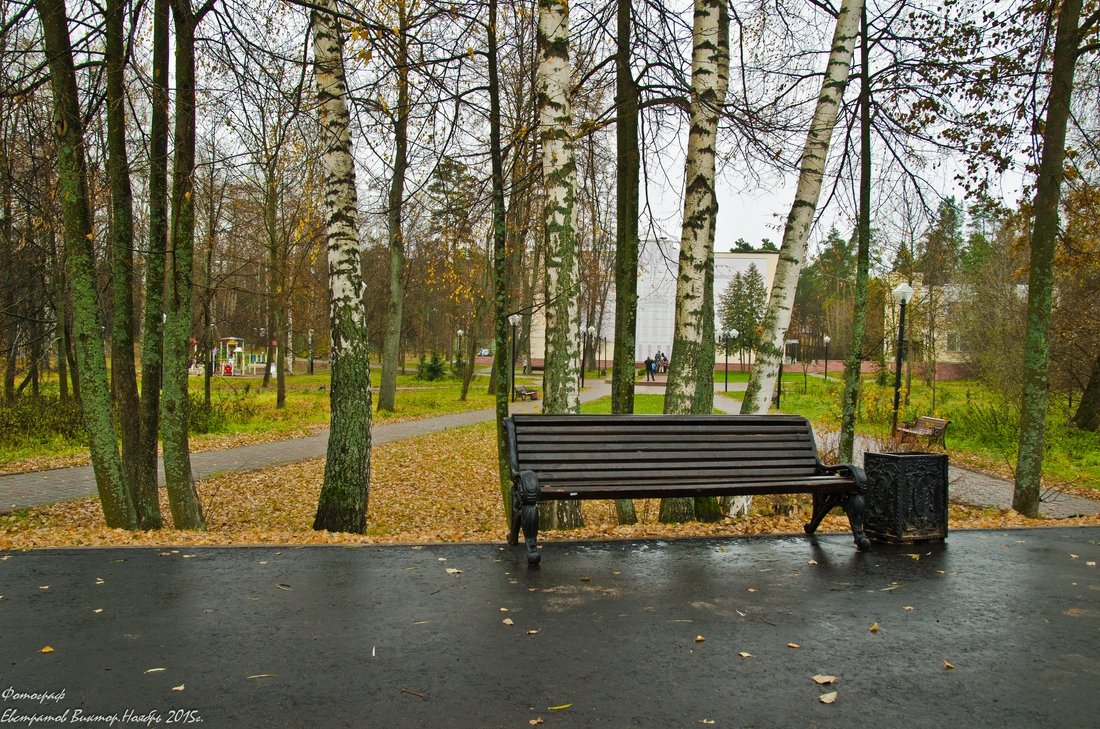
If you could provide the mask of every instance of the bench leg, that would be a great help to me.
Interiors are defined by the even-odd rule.
[[[813,535],[823,519],[832,509],[839,506],[843,508],[844,504],[836,495],[825,495],[813,494],[813,509],[810,522],[804,525],[804,529],[807,535]]]
[[[510,529],[507,540],[507,543],[512,546],[518,545],[518,535],[521,527],[523,510],[521,492],[517,482],[513,481],[511,496],[511,508],[512,512]]]
[[[863,529],[866,509],[865,506],[866,502],[865,497],[862,493],[852,493],[845,508],[849,521],[855,543],[860,551],[865,551],[869,549],[871,544]]]
[[[861,551],[869,549],[870,541],[866,536],[863,529],[865,514],[865,497],[860,493],[854,493],[850,495],[813,495],[813,512],[810,522],[803,527],[807,535],[813,535],[823,519],[834,507],[841,507],[847,515],[856,545]]]
[[[520,476],[522,494],[521,498],[522,506],[522,527],[528,552],[527,558],[530,566],[538,566],[541,556],[537,549],[537,538],[539,522],[538,508],[539,486],[537,478],[532,471],[521,471]]]

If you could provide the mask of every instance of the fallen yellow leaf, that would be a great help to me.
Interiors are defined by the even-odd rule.
[[[172,687],[171,691],[176,692],[180,692],[184,691],[185,687],[185,684],[181,684],[178,686]]]
[[[531,629],[526,632],[527,635],[532,636],[538,634],[540,631],[537,629]]]
[[[510,626],[514,624],[513,620],[511,618],[507,618],[502,621],[504,625],[508,625]]]
[[[263,674],[259,674],[247,676],[247,680],[251,680],[265,678],[272,678],[276,677],[276,674],[270,673]]]
[[[93,610],[94,613],[97,614],[101,613],[103,610],[102,608],[98,608]]]
[[[908,554],[909,557],[914,560],[919,560],[921,555],[919,554]]]
[[[705,637],[701,635],[697,635],[694,640],[694,642],[698,643],[703,642],[705,641]]]
[[[798,649],[801,647],[800,644],[791,642],[787,644],[787,647],[794,649]]]
[[[752,654],[748,652],[744,651],[743,651],[739,653],[740,658],[746,659],[752,657]]]
[[[446,573],[449,574],[455,575],[463,573],[461,569],[453,568],[446,568]]]
[[[837,696],[837,692],[833,691],[819,696],[820,703],[831,704],[836,702]]]
[[[756,588],[750,587],[747,590],[748,592],[753,593],[757,592]]]
[[[540,717],[535,717],[537,718],[529,720],[529,725],[535,726],[543,724],[544,720]]]
[[[828,675],[817,674],[812,677],[812,680],[819,685],[826,685],[834,683],[836,680],[836,676]]]
[[[943,668],[946,670],[951,670],[955,668],[955,666],[951,663],[945,659],[943,661]]]
[[[46,645],[39,651],[42,653],[50,653],[54,652],[55,649],[51,646],[50,645]]]
[[[873,633],[877,633],[879,630],[879,624],[876,622],[870,626],[869,630]]]
[[[905,606],[904,605],[903,610],[908,611],[913,611],[915,607],[911,606]]]
[[[556,711],[559,710],[563,710],[571,707],[573,704],[569,703],[565,704],[556,706],[548,707],[548,710]]]
[[[144,671],[144,674],[148,674],[153,673],[166,671],[166,668],[160,667],[154,667],[156,668],[151,668]]]
[[[281,583],[276,583],[276,587],[281,590],[290,591],[293,589],[289,584]]]

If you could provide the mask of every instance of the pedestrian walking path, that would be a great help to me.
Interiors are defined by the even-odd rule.
[[[323,457],[326,453],[328,434],[327,430],[311,436],[192,454],[191,459],[194,476],[198,480],[218,473],[246,471]],[[64,500],[94,495],[97,491],[91,466],[83,466],[0,476],[0,514]],[[949,469],[949,492],[952,500],[971,505],[1004,509],[1011,506],[1013,485],[1005,479],[952,465]],[[379,425],[372,428],[372,443],[376,445],[492,420],[495,412],[489,408],[419,420]],[[1100,501],[1063,494],[1047,495],[1040,508],[1040,513],[1046,517],[1059,518],[1100,513]],[[609,396],[612,388],[607,381],[592,380],[581,394],[582,403]],[[728,413],[739,413],[740,403],[718,390],[715,394],[715,408]],[[532,413],[541,411],[541,401],[511,403],[511,412]],[[862,463],[863,453],[872,443],[860,437],[857,441],[856,463]],[[744,391],[743,383],[730,383],[730,391]]]
[[[323,457],[327,450],[328,429],[311,436],[191,454],[191,461],[194,478],[201,479],[218,473],[246,471]],[[96,489],[94,474],[90,465],[0,476],[0,514],[59,501],[95,495]],[[418,420],[378,425],[372,428],[372,444],[376,445],[492,420],[495,414],[493,409],[480,409]],[[595,381],[581,393],[581,401],[585,402],[609,395],[611,390],[610,385],[601,381]],[[511,412],[537,412],[541,410],[541,401],[511,403]],[[161,467],[160,478],[163,484],[164,473]]]

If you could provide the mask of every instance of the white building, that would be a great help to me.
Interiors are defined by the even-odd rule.
[[[675,316],[676,279],[678,269],[679,243],[667,240],[643,241],[639,254],[637,327],[636,332],[635,361],[639,363],[660,351],[671,359],[675,354],[672,350]],[[745,274],[754,263],[763,277],[766,289],[770,292],[778,259],[778,252],[731,253],[721,251],[722,245],[716,245],[714,292],[715,300],[716,332],[722,331],[718,316],[719,300],[736,273]],[[612,283],[605,307],[603,321],[598,335],[604,343],[601,347],[603,361],[609,364],[614,350],[615,289]],[[533,318],[531,335],[532,357],[537,366],[541,363],[545,345],[544,322],[540,307]],[[721,350],[717,350],[716,362],[722,358]],[[582,321],[582,326],[587,327],[590,323]]]

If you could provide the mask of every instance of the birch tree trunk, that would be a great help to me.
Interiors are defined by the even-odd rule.
[[[1070,113],[1075,69],[1081,37],[1079,28],[1082,0],[1064,0],[1058,19],[1046,119],[1043,128],[1042,154],[1036,186],[1031,246],[1019,446],[1013,502],[1013,509],[1028,517],[1037,517],[1039,508],[1045,426],[1048,405],[1051,314],[1053,301],[1053,264],[1059,229],[1059,202],[1064,170],[1066,131]]]
[[[399,0],[397,4],[399,19],[395,65],[397,88],[397,106],[394,126],[395,146],[387,214],[390,260],[389,298],[386,311],[386,327],[383,345],[382,370],[377,409],[393,412],[395,408],[397,375],[400,364],[400,346],[405,292],[404,287],[405,247],[403,232],[404,191],[408,159],[409,92],[409,56],[408,52],[409,14],[404,0]]]
[[[192,320],[193,264],[195,221],[194,180],[196,132],[195,49],[195,29],[201,17],[192,10],[189,0],[173,0],[172,9],[175,31],[175,60],[176,86],[173,169],[171,199],[171,239],[167,268],[161,423],[165,480],[174,528],[184,530],[204,530],[205,523],[191,468],[189,445],[189,375],[187,363]]]
[[[80,375],[83,421],[88,434],[90,454],[106,525],[110,527],[133,529],[137,527],[137,517],[121,464],[113,419],[97,298],[92,221],[88,205],[83,128],[64,0],[37,0],[35,5],[40,17],[49,65],[54,104],[58,173],[58,189],[64,226],[65,254],[72,293],[72,333]]]
[[[163,377],[163,322],[165,263],[167,243],[167,204],[169,41],[169,0],[153,0],[152,79],[150,106],[149,155],[149,201],[148,240],[145,258],[145,306],[143,316],[141,398],[141,455],[140,480],[135,490],[142,494],[137,504],[139,521],[142,529],[159,529],[163,524],[158,499],[157,447],[160,429],[160,394]],[[154,503],[158,504],[156,510],[143,508]]]
[[[664,409],[664,413],[710,413],[713,406],[714,329],[713,282],[715,224],[717,209],[715,190],[717,127],[728,86],[729,72],[729,18],[726,0],[695,0],[694,11],[691,110],[691,123],[685,167],[685,195],[677,285],[674,335]],[[660,517],[663,522],[687,521],[695,517],[715,519],[720,517],[716,499],[662,499]]]
[[[320,0],[311,15],[325,191],[326,236],[329,270],[329,294],[332,353],[330,397],[331,415],[325,474],[313,529],[365,533],[369,491],[371,406],[370,371],[366,333],[366,314],[360,256],[359,225],[354,164],[352,153],[342,39],[333,0]]]
[[[783,351],[783,344],[789,323],[799,275],[805,259],[809,233],[819,199],[828,151],[839,108],[848,79],[864,0],[842,0],[838,14],[827,67],[802,156],[795,198],[786,222],[771,292],[762,326],[762,331],[741,410],[745,414],[766,414],[773,394]]]
[[[575,198],[576,176],[570,95],[571,71],[568,4],[560,0],[539,0],[538,33],[539,64],[537,75],[540,138],[543,152],[543,174],[546,196],[544,207],[545,311],[546,326],[543,409],[546,414],[579,413],[579,372],[580,360],[579,279],[575,230]],[[540,511],[541,528],[575,528],[583,525],[578,501],[557,501],[546,504]]]

